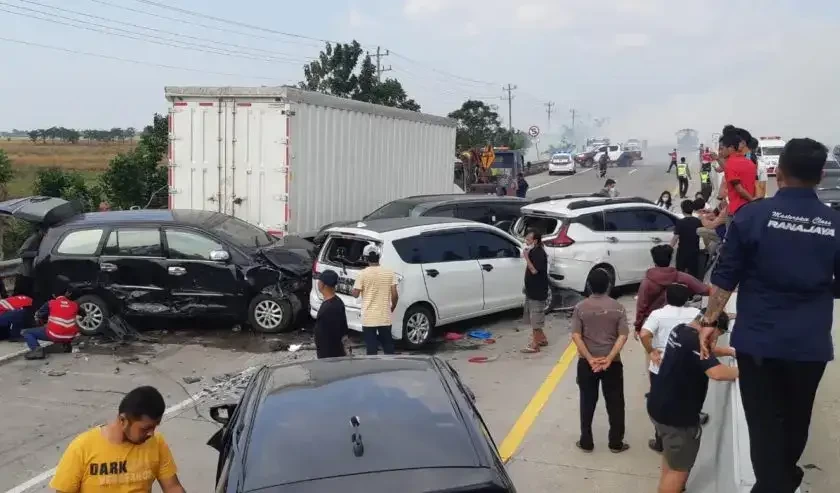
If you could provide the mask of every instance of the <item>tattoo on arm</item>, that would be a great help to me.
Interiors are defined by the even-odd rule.
[[[720,288],[716,286],[712,286],[712,291],[709,297],[708,307],[707,307],[704,318],[708,322],[715,322],[724,310],[732,294],[732,292]]]

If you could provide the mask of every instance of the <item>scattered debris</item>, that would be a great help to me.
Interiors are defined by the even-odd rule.
[[[48,376],[53,377],[58,377],[63,376],[67,374],[67,371],[61,370],[49,370],[47,373]]]
[[[183,377],[183,381],[188,384],[191,384],[199,382],[203,379],[199,376],[185,376],[187,377]]]
[[[121,395],[125,395],[126,393],[121,391],[104,389],[99,389],[79,388],[75,388],[74,391],[79,392],[85,392],[108,393],[112,393]]]
[[[120,368],[118,365],[114,370],[114,374],[119,374],[120,372]]]
[[[473,330],[467,333],[470,338],[485,340],[492,338],[492,333],[486,330]]]
[[[237,333],[242,331],[242,329],[241,325],[237,324],[232,327],[232,332]]]
[[[445,333],[444,338],[447,341],[455,341],[463,339],[464,335],[459,333],[453,332],[449,332]]]
[[[473,363],[485,363],[494,361],[498,359],[500,357],[497,355],[493,356],[478,356],[472,357],[468,359],[468,362]]]
[[[271,352],[284,351],[291,351],[290,345],[281,341],[274,341],[269,344],[269,348]],[[299,346],[301,345],[296,345]]]
[[[302,348],[303,344],[292,344],[288,346],[288,351],[291,352],[296,352]]]

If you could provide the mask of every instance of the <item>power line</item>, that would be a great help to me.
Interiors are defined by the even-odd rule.
[[[27,41],[4,37],[0,37],[0,41],[18,44],[63,52],[71,54],[82,55],[111,60],[141,65],[206,74],[236,77],[245,77],[271,81],[277,83],[279,79],[270,77],[239,74],[204,70],[181,66],[175,66],[120,57],[117,57],[103,54],[70,49]],[[286,83],[292,83],[290,80]]]
[[[381,73],[392,70],[391,66],[384,68],[381,65],[381,59],[386,56],[390,55],[390,51],[388,50],[384,53],[381,52],[381,49],[378,45],[375,54],[376,64],[376,68],[377,80],[381,82]]]
[[[182,41],[178,41],[147,34],[71,18],[64,16],[43,12],[33,9],[13,5],[0,1],[0,5],[4,5],[17,9],[29,11],[42,15],[50,16],[65,19],[82,25],[73,24],[53,19],[2,9],[0,11],[24,17],[86,30],[155,44],[183,49],[239,58],[246,58],[254,60],[274,62],[284,64],[293,64],[306,63],[306,61],[274,57],[268,57],[242,52]]]
[[[72,14],[127,26],[166,34],[180,38],[186,38],[235,48],[243,50],[266,53],[270,55],[280,55],[286,57],[294,56],[292,54],[257,48],[205,38],[179,33],[142,25],[131,23],[78,11],[53,6],[41,3],[31,0],[16,0],[19,2]],[[25,7],[14,6],[15,8],[26,9]],[[48,15],[57,15],[45,12],[44,13]],[[41,12],[34,9],[33,12]],[[77,21],[81,23],[87,21]],[[0,2],[4,4],[9,5],[4,2]]]
[[[506,85],[508,86],[501,88],[508,93],[507,97],[502,97],[502,99],[508,101],[509,117],[508,121],[509,125],[509,129],[512,133],[513,129],[512,120],[512,102],[514,98],[512,91],[516,90],[517,86],[509,84]]]

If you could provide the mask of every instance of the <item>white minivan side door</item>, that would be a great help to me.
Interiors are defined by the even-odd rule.
[[[609,262],[615,269],[618,284],[625,284],[639,282],[643,279],[646,271],[651,262],[650,249],[653,246],[650,233],[645,231],[641,222],[634,209],[612,209],[605,211],[605,233]]]
[[[395,246],[403,259],[410,263],[420,264],[420,274],[425,285],[429,301],[436,307],[439,325],[452,320],[465,318],[480,313],[483,308],[483,283],[481,270],[477,262],[471,258],[465,230],[444,230],[426,233],[416,236],[395,241]],[[407,278],[402,282],[418,282],[413,278]]]
[[[526,263],[522,257],[520,245],[500,234],[484,229],[475,228],[467,232],[471,255],[478,263],[483,278],[484,310],[490,312],[521,306],[524,301],[524,276]]]

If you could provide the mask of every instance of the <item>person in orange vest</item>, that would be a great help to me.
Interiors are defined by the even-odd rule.
[[[61,345],[64,352],[68,353],[72,351],[71,342],[78,334],[77,316],[85,316],[84,310],[73,300],[76,296],[76,291],[68,287],[58,291],[60,293],[42,305],[35,314],[36,323],[47,322],[42,326],[23,330],[21,334],[30,350],[23,357],[28,360],[45,359],[45,353],[44,348],[40,346],[39,341],[46,341]]]
[[[0,340],[5,339],[16,340],[20,338],[20,332],[22,328],[30,325],[32,318],[32,306],[33,302],[32,298],[22,295],[18,295],[0,299]]]

